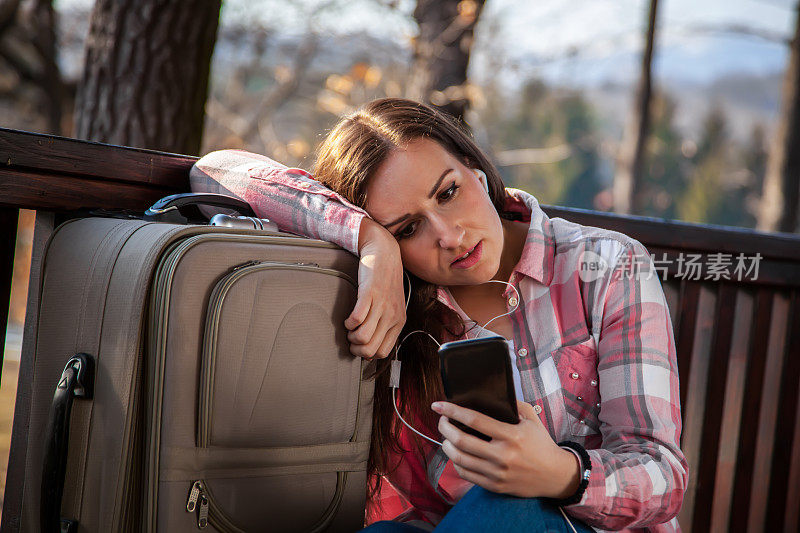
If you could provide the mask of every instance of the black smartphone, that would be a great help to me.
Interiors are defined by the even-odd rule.
[[[503,422],[514,424],[519,422],[509,351],[508,341],[500,335],[482,338],[453,341],[442,344],[438,351],[440,360],[441,375],[447,400],[460,406],[477,411]],[[457,428],[490,442],[490,437],[454,420],[450,420]]]

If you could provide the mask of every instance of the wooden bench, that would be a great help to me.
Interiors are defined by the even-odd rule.
[[[598,226],[626,233],[646,245],[656,263],[671,312],[678,355],[684,425],[681,444],[690,464],[690,483],[680,515],[683,531],[800,531],[800,236],[680,223],[547,206],[545,212],[586,225]],[[188,170],[195,158],[0,129],[0,301],[8,301],[18,208],[37,209],[29,300],[36,301],[42,248],[54,226],[80,208],[130,209],[140,212],[162,196],[188,189]],[[12,449],[26,440],[31,346],[23,342]],[[18,506],[22,482],[20,464],[9,463],[8,481],[3,513],[3,531],[15,531],[14,509]],[[28,306],[25,337],[30,339],[36,319],[36,306]],[[0,305],[0,324],[7,322],[7,305]],[[740,257],[750,272],[734,270]],[[698,272],[689,267],[698,264],[703,268]]]

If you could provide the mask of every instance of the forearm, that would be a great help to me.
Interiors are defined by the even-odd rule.
[[[687,474],[684,462],[670,453],[655,455],[640,453],[615,453],[604,449],[588,450],[592,465],[592,471],[587,488],[581,501],[565,508],[571,515],[597,527],[612,530],[650,526],[668,521],[676,515],[681,506],[686,488]]]
[[[273,220],[282,230],[335,243],[354,253],[358,252],[359,229],[366,213],[312,178],[308,173],[300,169],[290,169],[264,156],[237,150],[221,150],[206,155],[195,164],[190,173],[190,183],[193,191],[222,193],[238,197],[249,203],[259,217]]]

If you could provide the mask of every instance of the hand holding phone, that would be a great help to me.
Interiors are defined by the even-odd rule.
[[[508,340],[499,336],[456,341],[445,343],[439,348],[440,368],[445,395],[447,400],[460,406],[477,411],[505,423],[515,424],[519,422],[509,351]],[[492,438],[457,421],[450,419],[451,423],[463,431],[488,441]]]

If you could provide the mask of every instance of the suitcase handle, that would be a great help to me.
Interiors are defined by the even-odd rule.
[[[187,218],[178,213],[184,208],[188,206],[204,205],[232,209],[245,216],[255,217],[256,215],[250,205],[242,200],[231,196],[212,193],[179,193],[162,198],[145,211],[145,219],[168,222],[187,223]]]
[[[42,474],[40,510],[41,532],[50,533],[62,531],[62,521],[60,516],[68,453],[70,414],[74,398],[92,399],[94,380],[94,360],[89,354],[78,353],[68,361],[56,386],[52,404],[50,408],[45,440],[45,451]],[[69,521],[65,521],[69,530]]]

